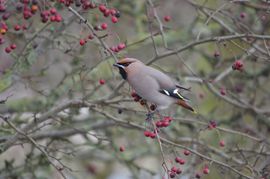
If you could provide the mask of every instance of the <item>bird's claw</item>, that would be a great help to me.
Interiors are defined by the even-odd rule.
[[[153,118],[154,114],[154,112],[150,112],[145,115],[147,116],[146,120],[151,120]]]

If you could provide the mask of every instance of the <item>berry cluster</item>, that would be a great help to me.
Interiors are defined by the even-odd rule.
[[[131,94],[132,97],[135,102],[138,102],[142,99],[134,90]]]
[[[9,53],[13,50],[16,49],[17,45],[16,47],[16,44],[11,44],[11,45],[5,48],[5,52],[8,53]]]
[[[169,170],[169,174],[170,178],[175,178],[175,176],[181,174],[182,172],[182,170],[181,169],[176,167],[177,166],[172,166],[170,172]],[[183,158],[177,157],[175,158],[175,162],[181,165],[184,165],[186,162]],[[185,156],[186,156],[190,155],[190,151],[188,150],[184,150],[184,152],[183,152]]]
[[[149,137],[153,139],[156,137],[156,133],[154,132],[152,132],[147,130],[145,131],[144,132],[145,137]]]
[[[47,7],[43,5],[41,6],[40,2],[36,0],[19,0],[21,1],[15,4],[15,14],[11,11],[7,12],[7,8],[5,4],[0,3],[0,13],[3,13],[1,17],[2,17],[2,21],[0,21],[0,45],[4,43],[5,41],[3,37],[8,31],[11,24],[14,31],[27,30],[27,26],[25,25],[17,24],[5,23],[11,16],[15,15],[18,19],[17,14],[21,14],[22,19],[27,20],[31,19],[35,14],[39,13],[41,19],[39,20],[43,23],[52,22],[62,22],[63,18],[56,8],[52,6],[49,2]],[[118,23],[120,16],[120,11],[114,8],[109,7],[104,4],[98,4],[90,0],[57,0],[58,7],[62,7],[58,4],[62,4],[66,6],[70,6],[74,3],[77,8],[81,8],[83,10],[97,9],[97,13],[98,12],[102,13],[105,18],[109,17],[112,23],[113,24]],[[95,31],[104,31],[109,28],[109,24],[106,22],[97,22],[98,24],[93,26]],[[126,48],[126,44],[120,41],[116,46],[112,46],[110,49],[112,52],[117,53],[121,51]],[[79,44],[82,46],[86,44],[88,39],[89,40],[93,39],[95,34],[93,36],[92,34],[87,37],[79,40]],[[12,49],[10,47],[6,47],[6,53],[10,53]]]
[[[20,17],[25,20],[27,20],[34,16],[39,10],[40,12],[41,22],[45,23],[50,19],[51,22],[61,22],[62,20],[62,16],[58,13],[56,9],[52,7],[51,9],[41,11],[39,7],[38,2],[37,0],[20,0],[22,1],[15,3],[15,12],[11,11],[13,10],[7,11],[7,7],[3,4],[0,4],[0,13],[3,13],[2,17],[2,21],[0,23],[0,45],[4,43],[5,42],[4,37],[7,32],[8,32],[9,28],[9,27],[14,29],[13,30],[17,32],[21,30],[27,30],[27,25],[23,24],[12,24],[12,21],[6,23],[10,18],[12,16],[16,16],[16,18],[20,19]],[[6,47],[5,50],[6,53],[9,53],[17,47],[16,44],[10,44],[12,45]]]
[[[184,165],[185,164],[185,160],[179,157],[176,157],[175,160],[175,162],[181,164],[179,165]]]
[[[95,37],[91,34],[89,35],[85,38],[80,39],[80,40],[79,42],[80,46],[84,46],[88,41],[89,40],[95,39],[93,38]]]
[[[102,13],[104,17],[111,17],[111,22],[114,24],[118,22],[120,17],[120,12],[114,8],[108,8],[105,4],[101,4],[97,6],[94,2],[87,0],[81,0],[75,2],[76,7],[78,7],[82,6],[82,8],[83,10],[94,9],[98,7],[99,12],[101,12]],[[118,45],[110,47],[110,50],[113,52],[117,53],[126,48],[126,44],[122,42],[121,41]],[[99,24],[94,26],[94,30],[97,31],[104,31],[108,29],[108,24],[105,22],[103,22]],[[59,0],[59,2],[65,4],[66,6],[70,6],[75,1],[67,0]],[[85,38],[80,40],[79,42],[81,46],[85,45],[87,41],[87,38]],[[88,39],[93,39],[93,37],[91,34]]]
[[[134,101],[136,102],[140,102],[141,105],[145,105],[146,103],[146,101],[139,96],[135,91],[132,91],[131,95]],[[150,106],[150,110],[153,111],[157,110],[156,109],[156,105],[152,104]]]
[[[159,128],[166,127],[168,127],[173,119],[174,118],[172,118],[168,116],[164,117],[163,118],[163,119],[158,121],[157,120],[155,124],[156,128],[153,132],[152,132],[148,130],[147,129],[144,133],[145,137],[155,138],[156,136],[156,132],[159,132]]]
[[[60,22],[62,21],[62,17],[57,11],[55,8],[52,8],[48,10],[45,10],[40,13],[41,21],[44,23],[48,22],[49,18],[51,22]]]
[[[114,46],[110,48],[110,50],[116,53],[117,53],[126,48],[126,47],[125,43],[120,43],[116,46]]]
[[[157,128],[168,127],[169,126],[173,119],[173,118],[169,116],[165,116],[164,118],[163,116],[163,119],[156,122],[156,126]]]
[[[169,172],[170,179],[171,178],[175,178],[177,174],[178,174],[178,175],[182,173],[182,170],[181,169],[174,166],[173,166]]]

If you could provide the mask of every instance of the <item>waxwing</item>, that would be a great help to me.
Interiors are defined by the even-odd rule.
[[[166,109],[172,104],[174,103],[194,112],[193,108],[187,104],[187,98],[186,98],[180,94],[180,90],[189,90],[174,83],[172,79],[168,76],[162,72],[156,69],[146,65],[137,59],[133,58],[125,58],[118,61],[114,66],[118,67],[119,72],[123,79],[127,80],[128,82],[138,95],[147,101],[151,103],[156,105],[158,110]]]

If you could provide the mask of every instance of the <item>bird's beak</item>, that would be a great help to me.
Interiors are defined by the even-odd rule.
[[[125,67],[124,66],[117,63],[116,63],[114,64],[113,65],[113,66],[124,69]]]

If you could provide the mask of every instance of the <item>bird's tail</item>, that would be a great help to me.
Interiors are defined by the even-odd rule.
[[[179,100],[177,100],[176,104],[177,104],[183,107],[184,108],[189,110],[193,112],[193,113],[197,113],[185,100],[181,99]]]

